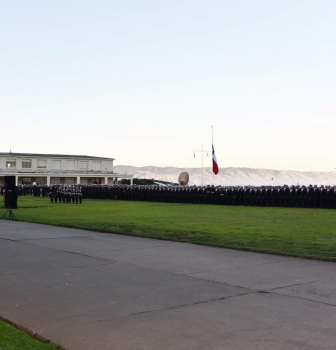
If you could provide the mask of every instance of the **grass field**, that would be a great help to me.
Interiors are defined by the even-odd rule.
[[[45,343],[41,342],[34,338],[28,335],[24,332],[17,329],[1,320],[0,321],[0,350],[51,350],[62,349],[59,347],[55,347],[50,344]]]
[[[198,204],[184,204],[149,202],[97,200],[84,200],[82,205],[76,204],[50,203],[50,199],[29,196],[19,197],[18,204],[19,208],[13,212],[20,221],[25,221],[93,230],[103,232],[109,232],[185,242],[237,249],[324,260],[336,261],[336,210],[331,209],[285,208],[206,205]]]

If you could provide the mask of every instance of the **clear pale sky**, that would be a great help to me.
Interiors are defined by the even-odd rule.
[[[206,0],[201,1],[183,0],[156,1],[152,0],[97,0],[93,1],[65,0],[36,0],[6,1],[0,0],[0,112],[1,124],[0,151],[73,154],[113,157],[116,165],[202,167],[201,151],[193,157],[193,150],[211,150],[212,124],[215,149],[219,167],[243,167],[297,170],[333,171],[336,165],[336,1],[268,0]],[[204,154],[204,166],[211,166],[211,154]]]

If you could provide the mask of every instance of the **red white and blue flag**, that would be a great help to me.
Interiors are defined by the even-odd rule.
[[[215,175],[217,175],[219,171],[218,165],[215,153],[214,147],[212,144],[212,155],[213,171]]]

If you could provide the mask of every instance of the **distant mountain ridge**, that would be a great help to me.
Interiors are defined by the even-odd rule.
[[[235,185],[285,185],[283,184],[292,185],[316,185],[336,185],[336,172],[325,172],[303,171],[283,170],[261,169],[233,167],[221,168],[218,175],[213,175],[211,168],[190,168],[162,167],[150,166],[138,167],[123,165],[114,165],[114,172],[121,174],[134,174],[136,178],[144,178],[151,179],[174,182],[178,182],[178,177],[182,171],[189,173],[189,185]]]

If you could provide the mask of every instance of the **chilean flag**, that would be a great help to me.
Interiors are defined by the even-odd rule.
[[[218,165],[214,149],[214,147],[212,144],[212,155],[213,171],[215,175],[217,175],[219,171]]]

